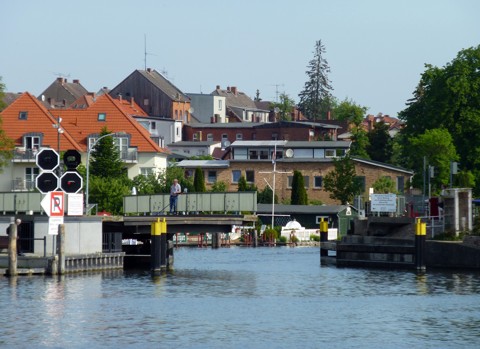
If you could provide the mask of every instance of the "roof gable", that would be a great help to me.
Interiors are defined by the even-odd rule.
[[[3,122],[3,127],[6,132],[8,137],[14,140],[16,146],[23,146],[23,138],[26,133],[37,133],[42,135],[42,146],[49,146],[55,149],[58,147],[58,130],[52,126],[56,124],[58,115],[53,115],[32,95],[26,91],[1,113]],[[60,137],[60,150],[74,149],[81,150],[81,148],[77,141],[72,137],[68,130],[64,130]],[[20,118],[20,112],[26,112],[25,118]]]

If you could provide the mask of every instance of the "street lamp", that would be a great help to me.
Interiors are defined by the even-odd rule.
[[[57,123],[52,125],[53,127],[53,128],[57,129],[57,150],[59,158],[60,159],[61,158],[60,153],[60,137],[61,135],[64,131],[61,126],[62,118],[60,117],[56,117]],[[57,172],[59,173],[57,173],[59,177],[62,175],[62,170],[61,166],[59,166]]]
[[[96,139],[91,145],[87,144],[87,153],[86,174],[86,197],[85,210],[85,214],[88,215],[89,211],[89,172],[90,158],[90,154],[93,149],[100,140],[107,137],[113,137],[123,135],[127,134],[126,133],[122,131],[123,132],[109,133],[104,135]]]

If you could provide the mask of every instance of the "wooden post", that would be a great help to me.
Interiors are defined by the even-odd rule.
[[[426,223],[422,223],[420,218],[418,218],[415,227],[415,265],[417,270],[426,270],[425,257],[426,235]]]
[[[326,221],[322,218],[320,224],[320,256],[323,257],[327,257],[328,255],[328,249],[326,249],[323,243],[328,241],[328,222]]]
[[[58,226],[57,243],[58,265],[58,272],[61,276],[65,274],[65,224],[59,224]]]
[[[160,267],[163,272],[167,269],[167,243],[168,245],[167,238],[167,224],[165,218],[162,218],[164,219],[160,222],[161,224],[160,245]]]
[[[18,275],[17,266],[17,226],[14,221],[12,221],[8,229],[9,229],[8,257],[9,262],[8,273],[9,276],[14,276]]]
[[[254,231],[253,229],[253,247],[258,247],[258,236],[256,228]]]

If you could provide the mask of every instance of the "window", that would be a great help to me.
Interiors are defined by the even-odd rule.
[[[140,175],[147,177],[147,176],[155,174],[155,168],[153,167],[140,167]]]
[[[220,98],[218,101],[218,110],[222,110],[223,106],[223,105],[222,101],[223,102]]]
[[[127,159],[128,157],[128,153],[129,141],[128,137],[114,137],[114,142],[117,146],[119,150],[121,159]]]
[[[309,176],[303,176],[304,182],[304,186],[305,188],[309,188]],[[288,176],[288,179],[287,188],[292,188],[293,178],[293,176]]]
[[[238,183],[239,180],[241,176],[241,170],[232,170],[232,183]]]
[[[196,131],[193,135],[193,136],[192,140],[194,141],[198,141],[199,139],[199,133],[197,132]]]
[[[244,160],[248,159],[247,152],[247,148],[235,148],[234,151],[234,159],[237,159]]]
[[[405,185],[404,180],[405,178],[402,176],[397,176],[397,189],[399,193],[403,194],[404,192],[405,187],[403,186]]]
[[[213,141],[213,134],[209,133],[208,135],[207,133],[207,141]]]
[[[143,102],[144,106],[148,106],[149,104],[149,100],[147,97],[146,100],[145,98]]]
[[[336,152],[336,156],[339,157],[344,157],[346,153],[346,150],[344,149],[337,149]]]
[[[222,137],[222,143],[224,141],[228,141],[228,135],[226,134],[222,134],[221,139]]]
[[[295,149],[295,158],[307,158],[311,159],[313,157],[313,153],[312,149]]]
[[[364,176],[357,176],[355,179],[358,184],[359,184],[360,188],[360,190],[362,193],[365,192],[366,188],[366,177]]]
[[[314,158],[324,158],[325,156],[325,150],[323,149],[314,149]]]
[[[98,113],[98,121],[105,121],[106,119],[106,113]]]
[[[35,182],[36,178],[39,174],[40,169],[38,167],[30,168],[32,167],[28,167],[26,168],[25,169],[25,183],[26,181],[27,188],[32,188],[32,190],[35,186]]]
[[[255,181],[254,171],[252,170],[247,170],[246,173],[246,181],[249,183],[254,183]]]
[[[36,149],[40,149],[40,147],[41,141],[40,136],[26,136],[25,135],[24,140],[25,149],[29,150]]]
[[[243,140],[243,134],[241,133],[237,133],[236,136],[236,140]]]
[[[335,157],[335,150],[333,149],[326,149],[325,152],[325,157],[327,158],[331,158]]]
[[[28,114],[28,112],[24,111],[20,111],[19,114],[18,118],[21,120],[27,120]]]
[[[156,130],[156,122],[151,122],[150,126],[151,130]]]
[[[248,153],[248,159],[258,159],[259,157],[257,150],[249,150]]]
[[[217,171],[209,170],[207,173],[207,179],[208,183],[215,183],[217,180]]]
[[[278,140],[278,133],[272,133],[272,138],[270,139],[274,140]]]
[[[322,188],[323,180],[323,176],[314,176],[314,188]]]

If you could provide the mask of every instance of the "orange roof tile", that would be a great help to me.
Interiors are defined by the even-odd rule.
[[[3,123],[3,127],[8,137],[14,140],[16,146],[23,146],[24,135],[28,133],[38,133],[43,135],[42,142],[42,146],[49,146],[54,149],[57,149],[58,143],[58,134],[57,129],[52,126],[58,122],[55,118],[44,106],[39,100],[26,91],[4,110],[1,113]],[[60,135],[60,150],[74,149],[81,151],[82,149],[75,139],[71,136],[67,129]],[[27,112],[26,119],[19,118],[20,112]]]

